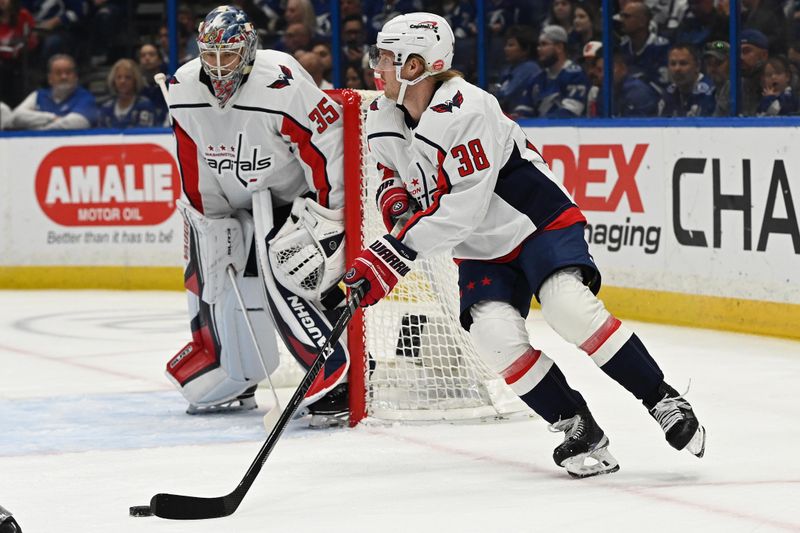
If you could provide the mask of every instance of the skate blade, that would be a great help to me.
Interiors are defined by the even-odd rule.
[[[338,415],[317,414],[313,414],[309,423],[309,427],[313,429],[324,429],[344,426],[348,423],[349,417],[349,412],[337,414]]]
[[[689,452],[699,458],[701,458],[704,456],[706,440],[706,431],[701,424],[698,429],[692,438],[687,445],[686,448]]]
[[[211,415],[246,411],[256,409],[257,405],[254,399],[245,400],[243,401],[239,399],[223,404],[204,406],[199,406],[190,404],[186,411],[187,414],[192,415]]]
[[[573,457],[569,458],[562,462],[561,466],[565,468],[570,476],[574,478],[583,478],[613,473],[619,470],[619,464],[608,450],[606,445],[584,454],[580,454]],[[597,462],[593,464],[585,464],[589,458]]]

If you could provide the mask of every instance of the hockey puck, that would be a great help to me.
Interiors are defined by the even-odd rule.
[[[150,516],[154,515],[149,505],[145,505],[143,506],[134,506],[130,507],[129,512],[130,516],[139,517]]]

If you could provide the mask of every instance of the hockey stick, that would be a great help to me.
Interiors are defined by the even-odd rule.
[[[150,512],[162,518],[183,520],[217,518],[227,516],[236,511],[282,434],[287,424],[299,406],[313,382],[323,367],[326,360],[333,351],[332,346],[342,335],[358,307],[366,289],[364,284],[354,287],[342,314],[332,329],[330,334],[274,427],[241,481],[233,491],[225,496],[209,498],[160,493],[152,497],[149,508]]]
[[[274,410],[278,413],[282,413],[282,408],[270,375],[266,367],[262,353],[253,327],[250,319],[248,310],[246,306],[237,281],[235,268],[230,264],[226,269],[244,318],[248,330],[257,355],[267,378],[269,386],[274,398],[275,404]]]

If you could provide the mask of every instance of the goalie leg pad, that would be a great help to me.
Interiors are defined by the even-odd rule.
[[[261,280],[258,276],[242,271],[236,275],[264,360],[260,359],[254,346],[232,285],[228,279],[216,304],[211,305],[200,299],[194,291],[189,291],[188,296],[193,340],[168,362],[166,372],[168,377],[192,405],[201,407],[210,406],[234,400],[266,377],[265,370],[271,374],[279,364],[275,329],[268,311]],[[252,238],[252,219],[238,212],[245,234]],[[190,255],[187,272],[195,265],[194,256]]]
[[[274,276],[269,264],[260,264],[264,279],[264,287],[268,295],[270,310],[277,332],[283,340],[288,350],[299,363],[306,369],[310,368],[319,351],[330,334],[332,327],[331,323],[322,311],[312,302],[295,293]],[[345,380],[349,366],[349,357],[345,333],[335,345],[324,366],[307,393],[303,406],[317,400],[333,389],[337,385]],[[264,255],[270,257],[271,240],[268,235],[265,241],[266,254],[259,253],[260,261]]]
[[[240,220],[236,216],[216,219],[208,218],[183,201],[178,200],[177,205],[183,216],[185,224],[185,259],[193,263],[192,277],[186,277],[186,287],[199,295],[208,304],[216,304],[223,294],[228,283],[226,271],[227,266],[232,264],[238,272],[245,267],[249,240]]]

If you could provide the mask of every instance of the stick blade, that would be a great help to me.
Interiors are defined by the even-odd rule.
[[[162,493],[153,496],[150,503],[150,508],[153,514],[161,518],[180,520],[189,520],[215,518],[227,516],[233,513],[238,505],[229,505],[225,497],[206,498]]]

